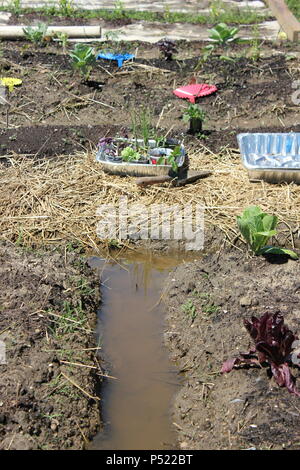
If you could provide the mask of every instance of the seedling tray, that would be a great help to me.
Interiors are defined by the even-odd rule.
[[[237,138],[242,158],[243,164],[248,171],[250,180],[264,180],[275,183],[284,182],[294,182],[300,185],[300,133],[243,133],[238,135]]]
[[[98,59],[113,60],[117,61],[117,64],[119,68],[122,67],[124,61],[126,61],[134,58],[135,56],[132,54],[126,53],[122,54],[104,53],[99,53],[96,58]]]
[[[161,165],[148,163],[146,164],[140,163],[120,162],[110,161],[106,159],[105,151],[100,147],[96,155],[96,160],[102,164],[103,168],[106,173],[124,176],[164,176],[168,175],[172,169],[172,165]],[[143,147],[144,141],[140,139],[135,140],[133,139],[124,139],[120,138],[115,140],[124,141],[128,142],[128,145],[137,143],[139,145]],[[181,143],[181,155],[177,163],[179,168],[183,165],[186,155],[184,147]],[[149,156],[150,158],[151,151],[158,147],[155,140],[148,140]]]

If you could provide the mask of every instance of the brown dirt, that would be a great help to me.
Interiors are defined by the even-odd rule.
[[[54,249],[46,251],[27,251],[2,242],[0,248],[1,270],[0,281],[1,300],[0,337],[6,346],[6,364],[0,365],[0,449],[20,450],[41,449],[82,449],[100,427],[99,401],[89,397],[69,382],[62,374],[68,376],[92,397],[96,396],[101,379],[98,373],[100,367],[94,350],[83,350],[95,346],[92,330],[95,324],[98,295],[98,289],[94,276],[85,265],[79,253]],[[68,316],[76,321],[83,317],[81,324],[60,320],[56,315],[66,315],[71,312]],[[91,368],[67,365],[61,361],[75,362],[95,367]]]
[[[200,99],[199,103],[207,113],[204,138],[197,141],[217,153],[225,145],[236,148],[236,132],[248,130],[298,130],[298,107],[292,103],[293,81],[299,79],[299,58],[287,62],[286,55],[290,49],[277,45],[267,44],[262,46],[263,57],[256,62],[246,57],[248,49],[237,45],[233,51],[240,57],[233,63],[224,61],[216,57],[211,58],[195,72],[203,43],[187,43],[183,41],[178,45],[179,52],[173,61],[168,62],[159,58],[159,53],[155,45],[132,43],[125,46],[133,51],[139,46],[135,67],[129,64],[118,69],[115,64],[102,60],[98,62],[88,82],[84,83],[72,70],[69,59],[56,44],[40,48],[26,42],[5,42],[3,48],[4,55],[0,61],[1,75],[21,77],[24,83],[11,94],[10,129],[5,126],[5,106],[0,109],[0,154],[5,155],[13,152],[35,154],[39,151],[40,156],[72,152],[96,145],[98,138],[107,133],[115,133],[123,127],[130,128],[129,110],[151,103],[152,121],[154,127],[161,116],[157,133],[164,135],[167,131],[188,141],[191,137],[186,134],[188,127],[182,120],[183,112],[187,105],[186,101],[177,98],[171,93],[174,88],[188,83],[194,74],[199,81],[216,84],[219,90],[216,94]],[[156,68],[147,70],[140,67],[145,65]],[[300,46],[293,46],[296,51]]]
[[[169,277],[167,298],[168,310],[168,330],[165,335],[166,342],[185,379],[184,385],[175,399],[173,419],[177,425],[179,445],[183,449],[246,449],[254,447],[258,449],[300,449],[300,427],[299,398],[289,393],[286,388],[279,388],[268,373],[268,368],[239,368],[224,376],[219,373],[224,360],[238,355],[238,351],[248,351],[251,344],[250,336],[243,327],[243,318],[260,315],[267,311],[281,311],[290,330],[300,333],[299,288],[299,263],[291,260],[267,260],[262,257],[252,258],[247,256],[245,248],[217,247],[218,236],[215,232],[212,252],[199,261],[179,266]],[[183,307],[190,299],[196,310],[194,321]],[[293,366],[293,373],[299,385],[300,370]]]

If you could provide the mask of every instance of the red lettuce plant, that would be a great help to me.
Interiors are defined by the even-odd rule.
[[[244,324],[248,332],[255,343],[255,347],[250,349],[249,353],[240,353],[240,357],[232,358],[224,362],[221,371],[223,373],[228,373],[236,366],[250,364],[262,365],[266,363],[270,366],[272,374],[275,380],[279,386],[286,386],[288,391],[300,397],[300,392],[296,389],[295,380],[291,373],[289,366],[293,361],[295,354],[293,354],[293,342],[299,338],[284,324],[284,318],[279,312],[271,313],[266,312],[261,318],[252,317],[251,320],[244,320]],[[296,356],[295,364],[299,365],[299,356]]]
[[[173,54],[178,52],[176,48],[176,46],[175,42],[168,38],[164,38],[157,42],[157,47],[158,45],[160,51],[163,54],[166,61],[169,61],[173,59]]]

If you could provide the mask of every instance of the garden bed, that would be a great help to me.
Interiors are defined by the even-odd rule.
[[[181,119],[188,103],[172,95],[172,90],[179,86],[188,84],[193,76],[206,83],[216,85],[218,89],[216,94],[199,99],[199,103],[207,113],[207,119],[204,125],[204,136],[196,142],[216,152],[223,146],[237,148],[235,136],[237,132],[260,129],[274,129],[293,130],[297,124],[298,107],[292,102],[293,82],[298,79],[298,57],[289,59],[289,52],[299,52],[299,46],[284,49],[277,44],[265,44],[261,50],[262,58],[254,62],[251,57],[245,57],[241,45],[233,46],[234,62],[227,62],[214,57],[194,70],[199,62],[202,43],[182,43],[177,46],[179,52],[173,61],[160,60],[158,48],[147,44],[130,44],[131,49],[137,52],[135,63],[128,63],[118,70],[115,63],[99,60],[88,82],[84,82],[73,72],[68,55],[63,54],[59,46],[36,47],[27,42],[5,42],[3,56],[0,60],[2,76],[13,76],[23,79],[22,85],[14,90],[10,97],[9,130],[5,126],[5,106],[1,107],[0,117],[1,133],[0,155],[5,155],[14,152],[25,154],[55,155],[72,153],[76,150],[93,149],[100,138],[125,128],[131,130],[127,112],[143,107],[150,101],[153,127],[157,126],[157,134],[184,137],[188,143],[187,127]]]
[[[164,61],[153,44],[129,44],[138,57],[118,70],[116,64],[99,61],[86,83],[71,68],[69,58],[57,44],[42,48],[21,42],[4,42],[0,76],[19,77],[23,83],[12,92],[8,130],[4,106],[0,110],[0,184],[3,189],[0,213],[2,238],[25,248],[79,243],[86,252],[100,253],[103,247],[128,246],[130,241],[99,240],[96,233],[98,207],[102,204],[118,204],[120,196],[127,196],[129,201],[144,204],[147,209],[154,202],[171,205],[204,204],[207,245],[213,251],[203,261],[181,266],[171,277],[171,286],[166,298],[170,309],[170,327],[166,339],[188,382],[177,399],[174,420],[178,426],[180,447],[184,449],[225,448],[299,448],[299,412],[296,398],[270,382],[265,369],[236,370],[226,377],[219,374],[222,362],[233,354],[235,348],[247,348],[249,341],[242,328],[242,317],[280,309],[292,329],[298,330],[298,263],[270,264],[263,258],[246,258],[244,245],[234,246],[239,237],[236,225],[236,215],[249,205],[256,204],[288,223],[282,245],[298,249],[300,187],[294,184],[250,183],[237,148],[236,134],[241,131],[285,132],[300,129],[298,105],[292,102],[293,84],[299,77],[299,46],[278,43],[259,44],[259,58],[255,58],[241,45],[232,46],[233,61],[225,61],[216,56],[199,65],[203,43],[178,43],[178,53],[173,61]],[[26,390],[20,390],[7,409],[0,410],[4,447],[44,448],[46,438],[50,448],[80,448],[99,428],[98,400],[88,400],[66,378],[61,391],[50,394],[49,409],[41,402],[51,383],[63,371],[93,397],[96,392],[95,376],[80,374],[84,382],[79,382],[76,366],[71,371],[62,367],[62,362],[88,361],[94,367],[98,367],[95,357],[58,355],[58,343],[44,332],[51,323],[48,317],[36,316],[36,311],[53,309],[59,315],[64,300],[70,303],[79,300],[69,279],[76,274],[63,253],[48,252],[41,254],[20,252],[8,244],[3,247],[4,283],[9,277],[10,269],[15,269],[12,286],[19,294],[15,308],[24,308],[24,316],[16,328],[20,335],[12,345],[19,352],[13,359],[16,369],[13,381],[6,375],[10,397],[15,393],[14,384],[23,380],[24,362],[34,365],[39,357],[37,369],[40,379],[28,374]],[[107,175],[95,158],[99,139],[130,131],[129,111],[139,110],[148,107],[152,114],[151,121],[157,135],[172,137],[182,140],[188,153],[191,170],[210,170],[212,175],[190,186],[175,188],[168,184],[140,188],[133,177]],[[189,136],[182,118],[188,104],[172,94],[173,89],[191,82],[193,78],[218,87],[217,93],[198,100],[207,115],[202,136]],[[64,350],[93,347],[90,335],[79,333],[65,339]],[[9,315],[4,317],[1,331],[10,326],[16,312],[10,305],[12,293],[3,286],[4,300],[8,304]],[[197,314],[193,322],[182,309],[189,299],[194,302]],[[28,290],[19,290],[19,275],[24,285],[24,262],[28,267]],[[62,406],[73,392],[78,393],[72,406],[64,412]],[[94,307],[88,306],[89,329],[93,327]],[[26,422],[22,409],[34,405]],[[8,342],[15,340],[8,328]],[[36,387],[36,392],[27,394],[30,387]],[[38,288],[38,298],[31,297]],[[166,246],[155,241],[156,247]],[[63,412],[66,420],[60,423]]]
[[[0,421],[0,446],[1,450],[62,449],[83,449],[100,427],[99,400],[98,393],[103,373],[97,357],[98,350],[95,344],[93,331],[95,326],[99,287],[95,275],[88,270],[77,248],[69,245],[64,249],[55,249],[44,251],[29,251],[22,248],[22,240],[20,235],[18,246],[2,242],[0,247],[1,269],[1,308],[0,333],[6,347],[6,364],[1,364],[0,387],[1,392]]]
[[[299,397],[289,393],[286,388],[280,388],[270,374],[269,367],[240,367],[227,374],[220,374],[223,361],[239,355],[239,351],[247,351],[254,345],[242,322],[245,318],[249,320],[252,315],[259,317],[266,312],[281,312],[289,328],[295,333],[300,332],[299,289],[299,263],[291,260],[269,261],[262,257],[248,258],[243,245],[233,248],[228,245],[220,249],[221,240],[216,230],[213,235],[213,252],[199,261],[182,265],[169,275],[167,291],[164,298],[168,308],[168,327],[164,338],[173,358],[184,376],[184,385],[175,399],[173,420],[176,424],[180,449],[220,450],[255,449],[259,450],[300,449],[299,428],[300,422]],[[291,367],[299,390],[300,368]]]

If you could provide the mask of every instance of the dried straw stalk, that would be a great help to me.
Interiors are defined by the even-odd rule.
[[[239,155],[233,150],[227,149],[220,155],[213,154],[202,147],[189,149],[190,163],[191,169],[204,170],[213,170],[213,175],[194,184],[179,188],[170,185],[152,186],[142,189],[135,184],[135,178],[114,176],[105,174],[93,154],[84,153],[52,159],[35,160],[21,156],[10,157],[10,166],[0,166],[1,201],[0,214],[2,238],[11,241],[19,240],[23,245],[48,245],[54,243],[80,242],[87,248],[96,249],[106,242],[99,239],[96,233],[96,226],[99,219],[96,214],[97,208],[102,204],[112,204],[118,206],[120,196],[127,196],[129,204],[136,203],[143,204],[148,208],[155,203],[171,205],[204,204],[206,208],[205,213],[205,223],[219,227],[230,239],[237,235],[235,216],[250,204],[258,204],[266,211],[277,214],[281,220],[285,221],[298,230],[299,224],[300,186],[293,184],[272,185],[264,182],[253,183],[249,182],[247,173],[241,164]]]

